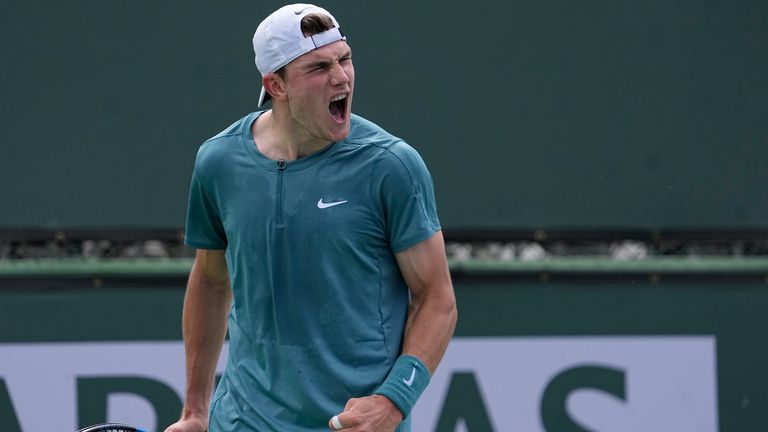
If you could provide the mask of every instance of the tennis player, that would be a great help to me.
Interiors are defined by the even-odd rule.
[[[263,77],[259,108],[269,99],[273,108],[249,114],[200,146],[192,177],[186,229],[186,244],[197,249],[184,302],[183,329],[187,360],[187,391],[182,417],[166,432],[219,432],[410,431],[410,412],[445,352],[458,317],[430,175],[421,157],[412,147],[375,124],[351,113],[355,79],[351,48],[339,23],[327,10],[308,4],[292,4],[276,10],[258,26],[253,39],[256,64]],[[228,329],[230,342],[226,371],[212,398],[215,366]]]

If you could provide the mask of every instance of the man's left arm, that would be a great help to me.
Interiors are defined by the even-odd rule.
[[[396,255],[401,272],[411,292],[411,296],[402,354],[419,358],[433,374],[443,356],[454,331],[457,319],[456,301],[447,262],[442,231],[438,232],[428,239],[415,245]]]
[[[434,373],[446,350],[454,331],[457,319],[456,301],[446,257],[442,231],[437,231],[433,236],[397,254],[396,258],[401,272],[409,288],[411,295],[401,358],[414,357],[426,367],[430,375]],[[401,410],[387,397],[379,394],[363,398],[351,399],[343,412],[328,422],[332,430],[339,430],[337,426],[354,431],[390,432],[404,419]]]

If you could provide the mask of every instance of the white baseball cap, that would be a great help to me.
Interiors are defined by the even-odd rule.
[[[259,24],[253,37],[253,44],[256,65],[262,76],[276,71],[300,56],[315,49],[346,38],[335,18],[326,10],[315,5],[298,3],[284,6],[272,13]],[[301,28],[301,20],[307,15],[314,13],[328,16],[333,23],[334,28],[312,36],[304,37]],[[258,106],[262,106],[270,97],[262,85]]]

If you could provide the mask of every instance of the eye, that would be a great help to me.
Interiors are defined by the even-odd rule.
[[[311,73],[314,72],[320,71],[325,69],[327,67],[323,64],[316,64],[307,68],[307,71]]]

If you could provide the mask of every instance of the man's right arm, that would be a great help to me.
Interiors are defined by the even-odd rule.
[[[198,249],[190,275],[184,301],[182,325],[186,356],[186,372],[187,384],[184,407],[180,420],[166,429],[166,432],[205,432],[208,426],[208,411],[214,384],[215,370],[227,329],[227,319],[232,297],[224,250],[208,250]]]

